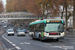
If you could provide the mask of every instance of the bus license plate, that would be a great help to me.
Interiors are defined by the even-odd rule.
[[[53,39],[57,39],[55,36]]]

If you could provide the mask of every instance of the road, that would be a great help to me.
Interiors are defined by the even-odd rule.
[[[32,40],[31,37],[30,38],[28,34],[25,35],[27,36],[19,36],[18,38],[15,32],[15,36],[7,36],[7,34],[3,34],[1,38],[1,40],[6,48],[8,49],[6,50],[75,50],[75,39],[71,37],[65,37],[65,39],[63,40],[58,41],[58,42],[53,40],[49,40],[41,42],[42,41],[36,40]]]

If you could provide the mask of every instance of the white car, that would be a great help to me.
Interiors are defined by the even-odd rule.
[[[7,32],[8,37],[10,35],[14,35],[14,30],[12,29],[8,29]]]
[[[25,34],[24,30],[18,30],[17,35],[18,36],[22,35],[25,36]]]
[[[2,26],[5,28],[8,26],[6,25]]]

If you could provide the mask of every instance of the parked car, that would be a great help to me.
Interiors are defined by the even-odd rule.
[[[6,30],[8,37],[10,35],[14,35],[14,30],[13,29],[9,29],[7,30]]]
[[[22,35],[25,36],[25,34],[24,30],[18,30],[17,35],[18,36]]]

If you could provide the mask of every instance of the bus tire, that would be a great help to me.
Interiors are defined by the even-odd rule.
[[[39,36],[39,40],[42,41],[42,38],[40,34]]]
[[[35,39],[33,34],[32,37],[33,41]]]

